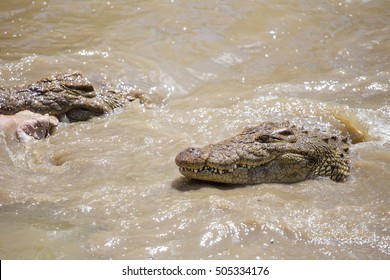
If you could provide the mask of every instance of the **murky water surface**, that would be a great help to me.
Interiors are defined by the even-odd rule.
[[[0,1],[0,85],[7,86],[29,83],[57,72],[80,71],[96,86],[107,84],[143,90],[150,94],[154,106],[146,106],[136,102],[109,115],[81,123],[61,124],[54,135],[46,140],[21,146],[0,135],[0,259],[9,259],[256,259],[390,259],[390,2],[385,0],[291,1],[183,1],[179,0],[149,1],[26,1]],[[352,173],[347,183],[337,183],[327,180],[312,180],[294,184],[263,184],[251,186],[230,187],[187,180],[180,175],[173,160],[177,153],[190,146],[202,146],[237,134],[246,126],[269,120],[282,121],[288,119],[299,125],[326,129],[335,127],[344,131],[361,130],[366,140],[351,147]]]

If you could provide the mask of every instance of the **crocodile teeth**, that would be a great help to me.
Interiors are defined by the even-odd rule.
[[[197,169],[193,168],[182,167],[181,170],[186,171],[192,172],[196,174],[202,171],[207,171],[212,173],[221,175],[227,173],[231,173],[235,171],[236,169],[241,168],[248,169],[248,170],[255,167],[255,166],[244,164],[241,165],[235,164],[233,166],[228,169],[220,169],[212,167],[207,166],[200,168]]]

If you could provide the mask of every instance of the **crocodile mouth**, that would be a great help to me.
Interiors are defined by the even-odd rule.
[[[274,159],[269,159],[271,160],[267,161],[255,165],[243,164],[234,164],[232,167],[228,168],[219,168],[215,167],[205,166],[199,168],[183,167],[179,167],[179,171],[182,173],[202,174],[203,173],[217,175],[231,174],[235,172],[237,170],[249,170],[253,168],[258,168],[266,165]]]

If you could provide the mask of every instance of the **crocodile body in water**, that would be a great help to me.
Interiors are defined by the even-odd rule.
[[[175,161],[183,175],[189,178],[222,183],[239,184],[251,184],[275,182],[280,183],[292,183],[318,177],[328,177],[333,180],[339,182],[345,181],[349,173],[349,138],[326,134],[317,129],[310,131],[286,122],[280,123],[266,122],[257,126],[248,128],[238,135],[223,141],[200,148],[189,148],[177,155]]]
[[[67,73],[55,75],[51,77],[43,79],[30,85],[11,88],[6,88],[0,87],[0,114],[11,115],[21,111],[27,110],[35,113],[46,114],[60,118],[65,117],[70,121],[80,121],[87,120],[95,116],[99,116],[111,111],[115,108],[123,106],[128,102],[137,98],[136,94],[132,93],[120,93],[111,89],[105,89],[95,90],[91,83],[79,73]]]
[[[109,112],[118,107],[124,106],[128,103],[138,98],[143,102],[148,102],[141,92],[121,92],[105,87],[95,90],[91,83],[79,73],[65,73],[46,78],[29,85],[24,85],[12,88],[6,88],[0,87],[0,130],[6,131],[14,131],[18,139],[24,142],[30,139],[41,139],[46,137],[50,132],[53,126],[57,126],[58,120],[67,120],[71,122],[87,120],[95,116],[99,116]]]

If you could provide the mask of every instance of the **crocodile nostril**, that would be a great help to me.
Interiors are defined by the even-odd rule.
[[[187,148],[189,149],[185,150],[193,156],[198,158],[201,157],[202,154],[200,150],[196,148],[190,147],[192,148]]]

